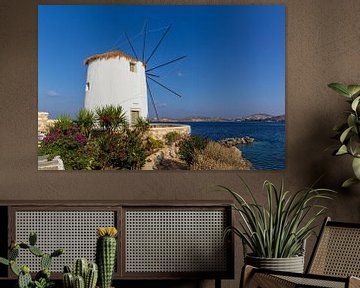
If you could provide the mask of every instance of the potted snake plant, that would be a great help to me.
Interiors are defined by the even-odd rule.
[[[334,155],[340,156],[341,155],[349,155],[352,157],[352,161],[353,177],[350,178],[343,182],[342,187],[348,187],[354,184],[360,183],[360,106],[360,85],[352,84],[354,85],[347,85],[339,83],[332,83],[327,86],[339,94],[345,97],[347,102],[350,104],[350,108],[347,114],[347,118],[345,122],[338,125],[334,127],[335,132],[336,131],[340,144],[334,152]]]
[[[255,197],[254,194],[242,179],[246,192],[252,201],[247,201],[242,195],[224,186],[220,186],[222,190],[229,192],[235,198],[235,204],[232,206],[239,215],[239,222],[237,227],[233,226],[226,229],[225,234],[231,232],[242,239],[244,247],[244,262],[255,267],[281,271],[297,272],[302,273],[304,269],[304,252],[305,242],[314,232],[316,226],[315,222],[323,214],[327,207],[319,204],[319,200],[330,199],[334,191],[327,189],[322,189],[306,188],[294,193],[285,190],[283,184],[278,189],[271,181],[266,180],[263,185],[267,195],[267,201],[266,205],[261,205]]]

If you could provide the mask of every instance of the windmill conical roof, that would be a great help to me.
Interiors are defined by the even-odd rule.
[[[109,51],[104,53],[98,54],[93,55],[85,59],[84,62],[85,65],[89,65],[92,62],[99,59],[105,59],[116,58],[116,57],[120,58],[124,58],[128,60],[128,61],[141,62],[141,61],[119,50],[115,50],[113,51]]]

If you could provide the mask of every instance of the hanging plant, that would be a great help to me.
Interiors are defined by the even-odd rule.
[[[352,158],[352,167],[354,176],[350,178],[343,182],[342,187],[348,187],[354,184],[360,183],[360,109],[359,105],[360,99],[360,85],[346,85],[339,83],[332,83],[327,86],[332,89],[342,96],[346,97],[347,101],[350,105],[350,110],[346,112],[348,114],[346,122],[342,123],[333,128],[338,133],[337,136],[340,142],[340,146],[334,151],[334,155],[338,155],[337,156],[349,154]]]

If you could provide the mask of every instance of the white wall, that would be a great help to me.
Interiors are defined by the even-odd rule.
[[[94,110],[98,107],[101,107],[107,105],[121,105],[130,121],[130,110],[140,110],[140,117],[147,118],[148,114],[147,94],[145,74],[145,68],[141,62],[136,62],[136,72],[130,72],[129,62],[125,57],[117,58],[103,59],[98,59],[93,61],[88,65],[87,76],[87,80],[90,84],[90,88],[85,93],[85,101],[84,105],[86,109]]]

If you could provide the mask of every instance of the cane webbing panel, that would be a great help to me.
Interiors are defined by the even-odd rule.
[[[53,272],[62,272],[64,264],[72,267],[74,260],[79,257],[84,257],[91,261],[95,261],[96,241],[96,228],[110,226],[115,226],[115,211],[16,211],[16,242],[24,241],[28,243],[29,232],[37,232],[37,246],[45,252],[50,253],[57,249],[62,248],[66,251],[64,254],[53,259],[50,269]],[[40,258],[33,255],[29,252],[21,249],[18,259],[18,263],[28,265],[31,271],[39,271],[40,267]]]
[[[353,276],[360,277],[360,229],[358,228],[326,226],[323,232],[321,240],[309,273],[315,274],[337,276]]]
[[[227,269],[225,244],[223,238],[223,232],[226,226],[226,217],[224,211],[206,210],[138,210],[138,211],[125,211],[125,272],[207,272],[221,272]]]
[[[293,287],[320,287],[325,288],[323,287],[330,288],[344,288],[346,287],[345,282],[345,278],[343,282],[327,280],[322,279],[310,278],[306,278],[291,276],[276,276],[282,279],[286,280],[297,285]]]

